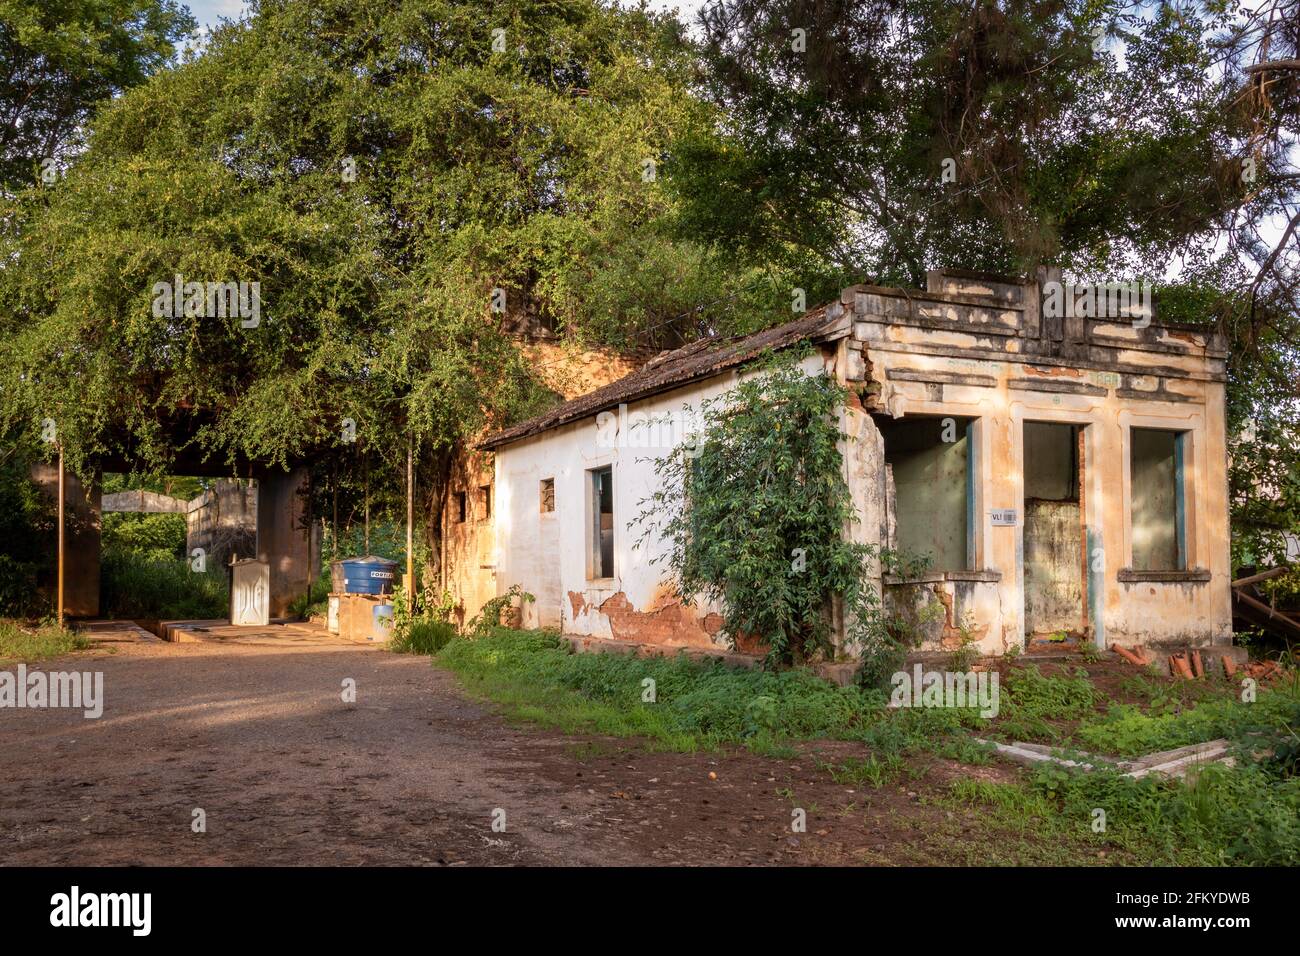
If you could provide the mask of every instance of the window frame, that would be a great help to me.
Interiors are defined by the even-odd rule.
[[[591,468],[586,470],[587,528],[587,579],[594,582],[613,582],[617,576],[617,563],[614,537],[616,532],[614,468],[613,462]],[[611,525],[610,530],[610,549],[609,574],[603,574],[601,515],[605,514],[600,509],[600,495],[597,483],[601,475],[608,475]]]

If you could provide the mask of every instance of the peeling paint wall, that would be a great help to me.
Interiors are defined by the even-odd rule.
[[[654,464],[668,453],[672,445],[623,432],[624,423],[601,429],[593,417],[528,437],[499,449],[494,459],[499,501],[495,533],[500,544],[496,586],[500,594],[516,583],[538,599],[524,608],[523,626],[559,626],[567,633],[674,646],[727,647],[718,607],[687,605],[665,580],[664,564],[652,562],[667,550],[661,540],[640,541],[644,528],[637,520],[643,500],[660,487]],[[730,371],[710,380],[627,405],[627,420],[682,421],[690,408],[733,387],[738,377]],[[592,471],[607,466],[612,468],[614,507],[613,537],[614,577],[597,578],[593,569]],[[542,481],[554,480],[554,512],[546,516],[539,512]],[[811,357],[806,364],[809,370],[823,367],[823,358]]]
[[[926,294],[864,286],[847,289],[840,300],[853,317],[853,333],[844,348],[862,353],[863,380],[847,379],[869,411],[894,417],[950,415],[974,418],[971,454],[975,456],[973,568],[997,580],[974,582],[968,609],[982,634],[981,649],[994,654],[1024,643],[1026,631],[1026,559],[1036,560],[1038,535],[1026,542],[1025,423],[1060,422],[1080,428],[1082,577],[1087,618],[1083,631],[1096,643],[1226,643],[1231,640],[1230,577],[1224,396],[1226,350],[1213,332],[1097,319],[1042,316],[1038,286],[932,272]],[[1186,569],[1156,573],[1135,566],[1131,462],[1133,429],[1164,429],[1181,433]],[[955,594],[956,581],[945,581],[940,589]]]

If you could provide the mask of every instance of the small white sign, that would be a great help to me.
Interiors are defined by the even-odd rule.
[[[1015,526],[1017,523],[1017,509],[1001,509],[990,511],[993,526]]]

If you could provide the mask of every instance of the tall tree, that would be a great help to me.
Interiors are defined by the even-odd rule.
[[[724,307],[696,309],[696,303],[730,302],[751,278],[718,267],[708,247],[671,234],[673,201],[658,170],[687,129],[706,139],[712,115],[690,92],[692,55],[675,20],[592,0],[259,0],[244,20],[216,29],[203,52],[115,100],[92,124],[88,147],[53,188],[26,190],[5,220],[0,278],[0,422],[35,430],[49,417],[74,463],[120,454],[151,470],[171,472],[180,453],[227,465],[323,459],[354,489],[368,468],[375,487],[401,474],[409,435],[430,455],[548,400],[515,337],[522,330],[621,345],[663,345],[738,318]],[[208,283],[244,283],[259,315],[213,315]]]
[[[76,146],[84,125],[98,105],[153,76],[173,58],[176,43],[193,30],[196,21],[177,0],[0,0],[0,157],[0,193],[30,185],[38,175],[54,176]]]
[[[1295,165],[1300,89],[1300,1],[1272,0],[1240,10],[1218,0],[1159,3],[1073,0],[721,0],[702,10],[703,89],[719,109],[721,134],[679,148],[673,183],[683,199],[682,229],[744,255],[760,255],[811,271],[832,268],[843,278],[921,284],[927,268],[945,264],[1018,275],[1051,261],[1081,281],[1144,277],[1167,282],[1160,301],[1165,317],[1219,325],[1232,341],[1229,403],[1240,552],[1276,552],[1282,530],[1300,531],[1286,495],[1300,480],[1295,434],[1300,429],[1297,276],[1300,248],[1300,173]]]

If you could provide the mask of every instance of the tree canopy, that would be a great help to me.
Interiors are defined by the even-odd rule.
[[[1267,538],[1300,522],[1280,493],[1296,484],[1296,249],[1297,0],[1270,0],[1247,11],[1213,0],[1134,5],[1112,0],[827,0],[725,0],[705,7],[697,43],[674,18],[596,0],[254,0],[243,20],[217,27],[205,47],[171,63],[171,45],[190,21],[170,0],[11,0],[0,7],[0,40],[12,80],[0,238],[0,434],[33,442],[50,421],[75,468],[107,457],[159,472],[196,457],[230,470],[316,458],[353,488],[361,470],[403,460],[409,436],[431,454],[550,402],[519,335],[640,350],[674,346],[704,333],[751,330],[789,317],[796,287],[810,306],[852,280],[921,284],[926,269],[945,265],[1017,274],[1050,260],[1078,279],[1163,279],[1162,315],[1221,326],[1233,344],[1229,401],[1239,525]],[[31,164],[53,148],[63,173],[44,183]]]
[[[173,56],[175,44],[194,28],[194,20],[176,0],[0,0],[0,167],[0,193],[31,185],[40,175],[55,176],[61,163],[77,150],[82,127],[98,104],[147,79],[163,68]]]
[[[162,468],[180,444],[217,460],[279,462],[345,445],[343,418],[353,420],[357,439],[372,447],[396,444],[399,425],[435,447],[526,411],[545,398],[510,333],[524,327],[619,344],[673,341],[713,319],[692,306],[727,295],[742,277],[714,265],[708,248],[671,234],[665,223],[672,204],[657,170],[672,142],[690,129],[707,137],[711,114],[688,90],[692,61],[675,20],[580,0],[500,3],[261,0],[246,20],[217,29],[203,52],[113,101],[95,118],[87,148],[55,187],[27,190],[6,221],[1,395],[8,422],[56,421],[63,444],[77,460],[120,452]],[[210,317],[202,307],[158,310],[156,285],[257,282],[261,319]]]

